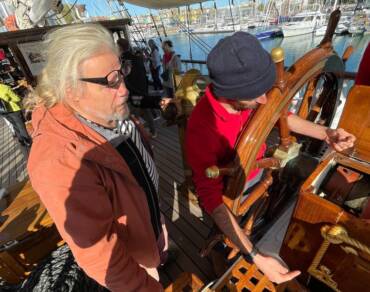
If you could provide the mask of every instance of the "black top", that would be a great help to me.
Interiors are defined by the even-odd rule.
[[[130,51],[122,53],[121,58],[122,62],[127,60],[131,61],[131,72],[125,79],[126,86],[130,92],[130,96],[134,95],[143,96],[148,96],[148,83],[146,73],[146,69],[145,69],[143,57],[134,54]]]

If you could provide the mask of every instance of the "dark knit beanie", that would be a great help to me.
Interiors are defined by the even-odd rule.
[[[269,53],[263,49],[260,43],[256,37],[246,32],[237,32],[232,35],[221,39],[208,55],[207,62],[208,71],[213,84],[213,93],[218,97],[223,97],[231,99],[246,100],[251,100],[260,96],[270,90],[274,83],[276,78],[276,72],[275,65]]]

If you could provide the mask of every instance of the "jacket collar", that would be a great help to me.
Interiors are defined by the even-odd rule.
[[[43,134],[48,134],[60,140],[65,140],[67,146],[79,157],[99,164],[105,167],[121,173],[126,173],[129,169],[121,155],[116,150],[104,137],[80,121],[71,110],[61,103],[58,104],[49,109],[47,109],[43,106],[38,107],[33,113],[32,118],[32,123],[34,130],[32,136],[36,137]]]

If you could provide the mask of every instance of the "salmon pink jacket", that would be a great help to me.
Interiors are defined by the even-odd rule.
[[[78,264],[89,276],[112,291],[162,291],[161,285],[146,273],[145,268],[156,268],[159,264],[159,254],[155,236],[152,226],[145,193],[136,181],[124,160],[116,150],[99,134],[79,121],[74,114],[61,103],[51,108],[39,107],[32,114],[33,136],[33,143],[27,166],[32,185],[46,207],[63,239],[67,242]]]

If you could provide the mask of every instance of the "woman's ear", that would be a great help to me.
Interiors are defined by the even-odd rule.
[[[77,88],[74,88],[70,85],[72,84],[67,84],[66,87],[65,92],[65,96],[66,100],[70,103],[74,103],[74,104],[78,103],[82,95],[82,87],[78,86]]]

